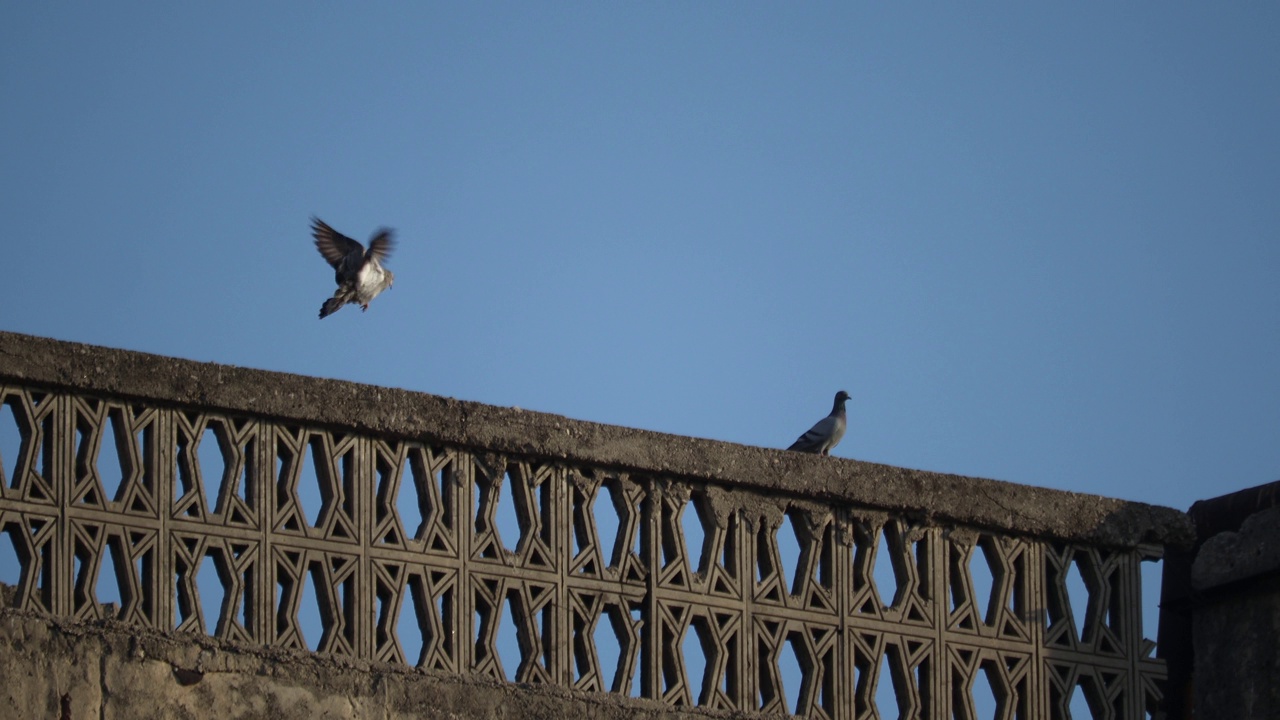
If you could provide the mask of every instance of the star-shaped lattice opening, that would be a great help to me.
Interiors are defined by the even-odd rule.
[[[306,553],[302,550],[287,548],[274,549],[273,564],[275,571],[275,592],[274,615],[270,634],[273,646],[300,650],[311,649],[307,643],[299,622],[299,609],[303,602],[306,568]]]
[[[929,692],[932,657],[931,644],[923,639],[858,631],[851,636],[854,664],[854,684],[852,691],[855,717],[860,719],[932,717],[933,702]]]
[[[173,513],[177,517],[243,527],[259,527],[257,425],[247,420],[203,416],[197,413],[176,413],[177,448],[176,459],[177,486],[174,491]]]
[[[1055,662],[1049,664],[1050,708],[1052,718],[1076,720],[1087,718],[1094,720],[1115,720],[1126,717],[1126,701],[1124,675],[1122,671]]]
[[[242,448],[235,447],[229,430],[220,418],[206,419],[194,412],[178,416],[177,473],[178,487],[174,493],[174,508],[177,514],[188,518],[201,520],[227,511],[227,495],[236,494],[246,506],[251,499],[244,488],[253,483],[253,479],[244,477],[245,472],[251,469],[254,458],[242,456]]]
[[[348,656],[355,655],[356,622],[356,596],[355,587],[358,558],[344,554],[277,548],[275,558],[277,593],[276,613],[273,632],[274,644],[284,647]],[[313,629],[318,626],[322,632],[316,634]]]
[[[697,649],[703,660],[703,669],[700,680],[695,676],[691,676],[691,688],[696,694],[696,703],[700,706],[716,709],[732,709],[737,707],[737,699],[742,693],[742,679],[739,674],[740,656],[740,619],[737,613],[712,609],[704,614],[695,615],[690,624],[696,637]]]
[[[473,553],[479,558],[499,560],[505,563],[550,570],[555,568],[557,557],[553,549],[552,531],[555,523],[553,504],[555,479],[558,473],[554,468],[531,462],[490,459],[477,462],[474,491],[475,495]]]
[[[110,527],[98,523],[76,520],[72,524],[73,568],[73,588],[72,592],[73,616],[79,619],[110,618],[150,625],[156,621],[156,610],[153,598],[143,590],[151,584],[155,567],[155,533],[148,530]]]
[[[0,496],[44,504],[53,503],[55,495],[48,471],[53,465],[53,403],[44,403],[48,396],[42,393],[0,389],[0,482]]]
[[[276,503],[273,526],[277,532],[320,537],[353,543],[357,541],[355,471],[356,437],[347,434],[301,430],[278,427],[276,431]]]
[[[574,470],[569,473],[568,487],[570,506],[570,572],[590,577],[601,577],[605,569],[605,560],[611,549],[614,535],[602,536],[599,529],[597,505],[601,500],[601,495],[607,495],[608,491],[604,489],[599,474],[590,470]],[[614,514],[612,526],[616,531],[617,518]],[[615,513],[611,508],[602,510],[607,513]],[[607,550],[604,545],[606,541],[610,544]]]
[[[606,575],[631,583],[643,583],[647,577],[648,571],[645,561],[642,506],[645,500],[645,491],[642,485],[620,475],[607,475],[600,479],[592,509],[602,556],[607,562]]]
[[[590,641],[598,664],[600,685],[607,691],[634,697],[640,696],[643,691],[641,680],[641,629],[643,625],[641,603],[614,597],[600,602],[599,607],[600,614],[590,635]],[[589,655],[584,652],[575,654],[584,658]],[[588,641],[585,635],[580,642],[585,645]]]
[[[550,570],[555,569],[557,558],[554,549],[553,533],[556,523],[558,509],[555,505],[558,473],[551,467],[531,462],[509,463],[507,474],[511,481],[512,497],[515,502],[519,539],[516,551],[525,566]]]
[[[660,512],[658,520],[659,552],[659,583],[664,586],[682,589],[689,589],[692,583],[690,554],[693,549],[692,541],[700,549],[704,534],[695,510],[690,509],[690,489],[686,484],[664,483],[658,496]],[[694,538],[686,536],[686,510],[689,515],[688,524],[694,527]]]
[[[834,612],[837,606],[834,583],[835,541],[835,526],[831,515],[825,512],[805,511],[791,511],[787,516],[799,549],[791,579],[790,595],[803,609],[824,612]]]
[[[795,711],[797,699],[801,694],[801,687],[807,674],[812,674],[812,664],[806,664],[811,657],[802,657],[803,648],[791,642],[793,636],[788,631],[788,622],[778,618],[757,617],[754,622],[753,646],[750,651],[755,653],[754,662],[756,669],[756,709],[768,712]]]
[[[418,492],[411,477],[407,479],[403,455],[384,442],[376,442],[374,467],[376,478],[376,497],[374,509],[374,543],[401,548],[425,531],[426,521],[432,511],[428,500]]]
[[[599,594],[592,592],[571,592],[570,597],[570,619],[572,667],[572,681],[574,689],[599,692],[605,689],[601,664],[597,644],[594,640],[596,629],[600,621],[602,599]]]
[[[789,648],[793,651],[800,675],[800,682],[795,695],[795,712],[809,717],[820,718],[830,718],[836,715],[835,699],[836,667],[836,646],[839,634],[836,629],[826,626],[806,624],[790,632],[787,639]]]
[[[75,457],[72,496],[77,503],[102,508],[119,501],[123,487],[134,480],[138,469],[138,453],[120,408],[110,408],[106,403],[78,398],[74,403]]]
[[[788,604],[827,611],[832,610],[833,531],[829,516],[816,517],[808,511],[792,508],[778,517],[762,516],[755,532],[754,572],[756,601],[778,604]]]
[[[259,638],[259,619],[256,614],[254,577],[257,558],[257,544],[247,541],[180,534],[175,537],[174,553],[176,629],[181,632],[204,634],[238,642],[256,642]]]
[[[981,718],[994,718],[998,720],[1019,720],[1029,717],[1029,705],[1028,682],[1031,659],[1027,656],[987,649],[953,648],[951,652],[952,676],[950,684],[955,717],[964,720],[977,720]]]
[[[375,655],[379,661],[418,665],[422,658],[423,635],[420,625],[416,622],[403,623],[404,612],[414,607],[406,581],[407,569],[403,563],[374,561],[374,595],[376,623],[374,635]]]
[[[1029,640],[1028,613],[1026,598],[1026,545],[1017,540],[1005,540],[989,534],[978,534],[975,541],[953,538],[948,542],[949,564],[948,586],[950,601],[948,625],[951,629],[977,633],[986,636],[997,636],[1024,641]]]
[[[882,521],[854,520],[853,589],[850,606],[855,613],[926,626],[931,623],[930,600],[929,535],[898,520]]]
[[[319,611],[322,631],[316,651],[345,655],[355,655],[356,618],[355,613],[355,585],[358,562],[355,557],[326,553],[315,553],[320,556],[312,559],[308,568],[308,579],[315,593]]]
[[[509,472],[505,472],[495,479],[480,473],[476,475],[476,524],[477,537],[476,546],[481,548],[480,556],[493,559],[514,556],[518,547],[522,532],[513,496],[514,489]]]
[[[53,606],[52,591],[52,554],[56,525],[53,519],[29,515],[11,515],[8,520],[0,524],[0,537],[4,537],[11,545],[16,563],[16,576],[11,574],[5,581],[12,586],[11,606],[50,612]]]
[[[374,443],[376,486],[372,540],[379,545],[452,555],[456,547],[454,501],[457,486],[456,469],[457,461],[453,454],[416,444],[392,445],[379,441]]]
[[[1105,552],[1094,548],[1059,545],[1046,550],[1046,644],[1069,648],[1088,648],[1104,654],[1118,656],[1124,654],[1125,620],[1125,607],[1122,589],[1122,554]]]
[[[801,699],[801,689],[805,676],[805,671],[800,659],[800,655],[797,645],[788,639],[784,641],[778,654],[777,663],[778,678],[780,682],[779,695],[775,706],[789,714],[800,715],[803,711],[803,703]]]
[[[659,696],[666,705],[686,707],[692,705],[692,695],[689,686],[684,657],[683,641],[691,618],[690,608],[686,603],[659,603],[657,622],[659,638],[658,656],[659,662]]]
[[[215,635],[222,620],[222,607],[226,595],[225,588],[220,575],[226,571],[224,559],[221,568],[217,567],[222,556],[220,548],[209,548],[205,539],[197,536],[185,536],[178,539],[173,565],[176,583],[176,627],[177,631]]]
[[[520,651],[520,663],[515,674],[516,682],[553,684],[551,669],[555,660],[555,639],[552,624],[555,613],[550,610],[556,594],[553,586],[525,581],[519,588],[508,593],[507,603],[516,632],[517,645]]]
[[[383,662],[399,662],[426,669],[456,672],[456,654],[454,644],[454,575],[452,571],[434,569],[391,561],[379,561],[374,564],[375,599],[377,620],[375,630],[376,657]]]
[[[141,476],[141,452],[139,438],[132,433],[122,408],[112,408],[107,414],[106,427],[102,428],[99,438],[100,445],[97,460],[97,470],[107,496],[113,501],[119,502],[126,486],[137,482]]]
[[[473,670],[498,679],[526,683],[552,683],[551,669],[554,659],[553,613],[548,611],[556,594],[553,586],[534,582],[525,582],[504,578],[480,578],[473,581],[475,616]]]

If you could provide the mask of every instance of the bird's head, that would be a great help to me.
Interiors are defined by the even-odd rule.
[[[841,390],[837,392],[835,398],[835,402],[839,404],[851,399],[851,397],[845,390]]]

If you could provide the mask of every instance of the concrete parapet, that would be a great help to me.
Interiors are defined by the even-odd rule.
[[[1185,514],[1171,508],[1007,482],[916,470],[855,460],[822,458],[805,454],[594,423],[551,414],[495,406],[391,388],[228,366],[0,332],[0,377],[37,385],[211,408],[411,438],[424,438],[474,448],[579,462],[847,502],[916,517],[932,522],[998,528],[1027,535],[1127,548],[1145,543],[1189,547],[1195,533]]]

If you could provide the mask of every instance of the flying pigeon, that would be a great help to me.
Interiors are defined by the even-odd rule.
[[[833,407],[829,415],[818,422],[809,430],[797,439],[787,450],[815,453],[825,456],[829,455],[831,450],[839,443],[845,433],[846,427],[846,418],[845,401],[850,400],[850,395],[841,389],[835,396]]]
[[[335,270],[335,282],[339,285],[333,297],[325,301],[319,313],[321,319],[335,312],[348,303],[360,304],[363,311],[367,311],[369,303],[384,290],[391,287],[394,279],[393,273],[382,267],[381,262],[387,258],[394,246],[392,230],[382,227],[370,238],[368,251],[358,241],[340,234],[318,218],[312,217],[312,229],[318,251]]]

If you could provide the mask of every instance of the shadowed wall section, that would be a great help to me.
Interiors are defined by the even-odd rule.
[[[269,657],[284,678],[337,716],[378,717],[359,700],[446,686],[482,688],[475,702],[527,716],[575,716],[586,702],[593,713],[796,714],[819,718],[973,718],[975,685],[986,687],[1001,718],[1065,718],[1074,698],[1082,697],[1095,718],[1148,718],[1161,702],[1165,665],[1143,633],[1142,564],[1194,540],[1187,516],[1171,509],[1059,491],[628,429],[372,386],[229,367],[0,333],[0,417],[10,417],[17,445],[0,467],[0,528],[20,566],[3,620],[11,668],[31,642],[110,656],[126,674],[165,657],[154,689],[171,688],[158,707],[208,685],[206,666],[217,656],[221,673],[243,674],[244,708],[273,703],[255,664]],[[102,675],[84,699],[50,679],[39,708],[115,703]],[[418,714],[472,711],[423,700]],[[307,638],[301,616],[318,617],[319,632]],[[504,623],[513,629],[513,651],[498,641]],[[786,664],[798,667],[799,684],[787,687]]]

